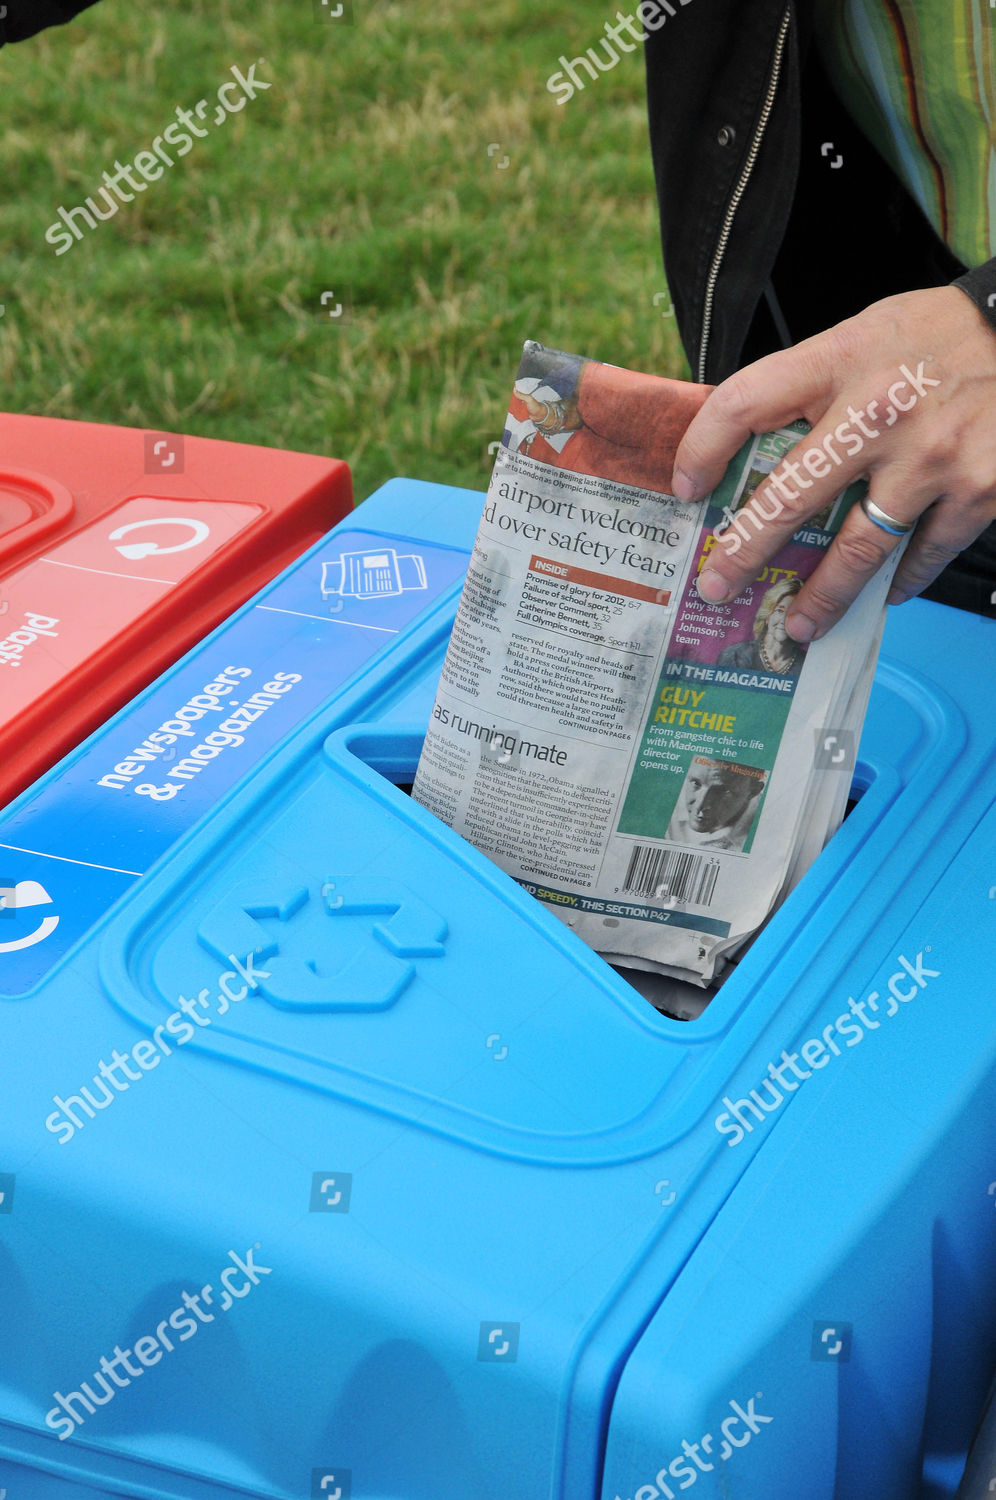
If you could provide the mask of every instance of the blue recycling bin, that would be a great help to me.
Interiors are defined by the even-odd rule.
[[[994,698],[984,687],[994,622],[919,600],[890,614],[847,820],[697,1021],[667,1018],[497,867],[408,796],[481,506],[476,493],[400,479],[386,486],[7,809],[0,822],[0,1057],[0,1486],[12,1500],[223,1500],[671,1500],[680,1493],[759,1500],[937,1500],[954,1492],[996,1356],[996,1113]]]

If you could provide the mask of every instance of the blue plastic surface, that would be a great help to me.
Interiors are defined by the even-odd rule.
[[[859,805],[697,1022],[669,1021],[488,860],[405,796],[427,720],[481,497],[397,480],[9,809],[0,834],[17,881],[43,881],[64,927],[28,949],[3,952],[4,934],[34,930],[37,905],[0,922],[3,1101],[0,1141],[0,1483],[13,1499],[112,1496],[361,1500],[652,1500],[672,1494],[858,1500],[916,1496],[921,1469],[958,1471],[996,1351],[993,1167],[996,909],[992,767],[996,700],[979,682],[993,656],[993,622],[920,601],[891,613],[859,760]],[[168,803],[94,784],[181,704],[232,665],[302,678]],[[737,1142],[715,1122],[780,1060],[876,990],[879,1022],[834,1054],[780,1097]],[[317,587],[360,624],[384,623],[399,632],[364,655],[341,623],[300,624]],[[73,1398],[122,1349],[140,1374],[118,1362],[102,1405]],[[279,636],[275,601],[300,612]]]

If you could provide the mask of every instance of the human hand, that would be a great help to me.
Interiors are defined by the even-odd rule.
[[[812,428],[784,458],[737,515],[745,524],[720,536],[699,579],[700,596],[715,604],[737,596],[805,521],[823,509],[855,478],[869,476],[869,500],[898,522],[918,521],[896,573],[886,602],[899,603],[923,590],[996,516],[996,333],[963,291],[949,285],[890,296],[828,330],[744,367],[715,388],[689,425],[675,455],[674,494],[685,501],[706,495],[719,481],[728,462],[747,439],[803,417]],[[798,642],[821,638],[841,616],[900,541],[853,507],[816,569],[792,602],[786,628]]]

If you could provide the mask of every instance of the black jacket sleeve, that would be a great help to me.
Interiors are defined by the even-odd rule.
[[[96,0],[59,0],[59,4],[51,0],[7,0],[6,6],[0,5],[5,14],[0,19],[0,47],[8,42],[17,42],[32,36],[49,27],[63,24],[94,3]]]
[[[996,257],[958,277],[951,283],[963,290],[978,308],[996,332]]]

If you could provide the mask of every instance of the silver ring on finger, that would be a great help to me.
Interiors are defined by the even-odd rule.
[[[911,532],[916,524],[915,520],[907,523],[896,519],[880,508],[866,495],[859,502],[861,508],[867,519],[881,529],[894,536],[902,536]]]

